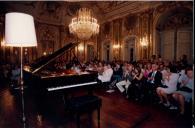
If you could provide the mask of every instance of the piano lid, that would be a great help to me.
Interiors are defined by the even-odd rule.
[[[34,64],[33,62],[29,68],[30,72],[35,73],[37,72],[44,67],[55,60],[62,55],[67,51],[73,48],[78,44],[76,43],[70,43],[66,45],[62,48],[58,50],[53,53],[52,54],[40,59],[39,61],[35,61]]]

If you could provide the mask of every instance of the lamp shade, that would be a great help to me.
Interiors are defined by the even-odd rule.
[[[24,13],[11,12],[13,13],[7,13],[5,17],[5,44],[6,46],[21,47],[28,47],[37,46],[37,42],[35,29],[34,20],[32,16]]]

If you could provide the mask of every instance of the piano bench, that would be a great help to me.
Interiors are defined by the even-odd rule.
[[[73,113],[76,114],[77,126],[77,128],[80,128],[80,115],[84,113],[88,113],[94,111],[92,110],[97,110],[98,126],[98,128],[100,127],[100,108],[102,104],[102,102],[101,98],[97,97],[98,96],[88,95],[83,95],[85,96],[76,97],[71,99],[68,105],[68,110]]]

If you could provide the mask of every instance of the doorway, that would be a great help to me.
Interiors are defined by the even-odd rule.
[[[102,59],[107,62],[111,61],[112,57],[111,49],[112,51],[111,46],[111,41],[109,40],[105,40],[104,42],[103,40],[103,45],[102,54],[102,56],[103,54]]]
[[[124,46],[124,59],[125,61],[129,61],[132,62],[136,60],[136,37],[134,37],[130,36],[132,37],[127,37],[124,43],[125,43]]]
[[[130,59],[129,57],[130,62],[134,61],[134,48],[130,48]]]
[[[87,45],[87,61],[92,61],[94,58],[94,46],[92,45]]]

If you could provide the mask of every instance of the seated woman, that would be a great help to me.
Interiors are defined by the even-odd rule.
[[[164,85],[168,86],[166,88],[162,87],[158,87],[156,90],[157,93],[159,98],[160,98],[160,102],[158,103],[164,103],[165,108],[166,107],[169,107],[170,105],[170,103],[168,99],[167,95],[172,93],[176,91],[177,89],[177,83],[179,75],[176,73],[176,69],[173,67],[169,67],[168,69],[167,67],[166,77],[164,77],[163,81]],[[165,99],[165,104],[164,102]]]
[[[144,77],[143,72],[142,72],[140,67],[138,66],[137,65],[132,73],[133,78],[131,82],[131,84],[128,89],[129,96],[132,96],[136,100],[140,99],[142,94],[143,94],[143,90],[142,83],[144,79]]]
[[[152,72],[152,68],[151,63],[148,63],[144,65],[144,67],[143,74],[146,79],[147,79],[149,74]]]
[[[183,115],[185,111],[185,101],[188,102],[192,99],[193,85],[193,72],[192,68],[187,68],[186,71],[187,78],[186,78],[181,81],[181,85],[180,85],[181,87],[182,85],[181,90],[179,90],[173,93],[172,96],[179,104],[180,114],[182,114]],[[182,89],[183,87],[183,91]],[[185,88],[187,89],[184,89]]]

